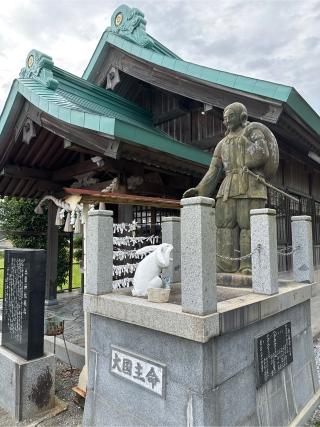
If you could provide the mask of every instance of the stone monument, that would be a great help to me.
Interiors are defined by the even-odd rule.
[[[267,191],[264,179],[272,177],[276,172],[279,161],[279,156],[277,142],[271,131],[264,124],[247,121],[247,108],[242,104],[237,102],[227,106],[224,110],[224,123],[227,129],[226,135],[216,146],[209,169],[197,187],[188,190],[184,193],[183,198],[198,196],[212,197],[223,171],[225,175],[216,197],[217,246],[219,255],[217,259],[217,271],[224,273],[234,273],[251,274],[251,257],[243,258],[251,252],[250,237],[250,210],[264,208],[267,198]],[[232,258],[242,257],[240,261]]]
[[[55,404],[55,355],[44,355],[43,351],[44,331],[45,270],[46,262],[46,254],[45,250],[27,249],[11,249],[5,251],[3,316],[2,325],[2,344],[0,348],[0,406],[18,421],[36,417],[53,408]]]

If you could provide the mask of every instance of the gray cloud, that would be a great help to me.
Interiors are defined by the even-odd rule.
[[[305,2],[298,0],[226,0],[222,1],[206,0],[164,0],[157,2],[150,0],[136,0],[129,3],[130,7],[137,7],[144,12],[147,22],[147,31],[154,37],[185,60],[222,70],[294,86],[316,110],[320,113],[320,42],[319,32],[320,24],[320,0],[309,0]],[[122,2],[114,0],[60,0],[54,4],[48,0],[20,1],[22,3],[4,17],[0,16],[1,21],[5,24],[0,30],[0,54],[8,59],[7,69],[12,68],[12,75],[17,75],[27,53],[32,48],[38,48],[53,56],[55,63],[71,72],[81,75],[102,33],[109,24],[112,13]],[[15,28],[14,35],[8,41],[8,32],[5,28]],[[2,90],[0,94],[0,104],[4,104],[5,96]],[[8,74],[0,72],[0,80],[6,78]],[[19,66],[15,65],[12,57],[20,61]],[[20,52],[22,44],[26,46],[24,54]],[[10,83],[0,81],[0,87]]]

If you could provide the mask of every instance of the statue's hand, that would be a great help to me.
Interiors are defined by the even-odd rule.
[[[198,190],[197,188],[191,188],[187,190],[186,190],[183,194],[182,198],[186,198],[195,197],[199,195]]]

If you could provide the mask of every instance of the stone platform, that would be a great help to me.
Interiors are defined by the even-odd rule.
[[[280,285],[279,293],[271,296],[255,294],[246,289],[218,288],[220,295],[217,312],[206,316],[201,316],[185,313],[177,302],[179,293],[177,288],[173,293],[173,300],[167,304],[150,303],[145,299],[131,297],[122,291],[104,295],[84,295],[84,308],[90,313],[91,321],[90,359],[89,380],[84,419],[84,426],[99,425],[126,426],[139,425],[296,425],[304,422],[312,413],[320,398],[319,386],[313,353],[310,314],[310,298],[318,293],[319,286],[287,282]],[[289,322],[291,323],[292,336],[293,360],[265,384],[257,388],[254,339]],[[158,395],[129,380],[129,376],[140,374],[134,368],[138,360],[147,364],[146,374],[153,363],[162,385],[167,386]],[[114,372],[118,366],[120,370],[133,366],[132,371]]]

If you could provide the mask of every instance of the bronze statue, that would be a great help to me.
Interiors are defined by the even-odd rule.
[[[217,258],[218,272],[251,274],[251,258],[249,257],[240,261],[227,259],[246,255],[251,252],[250,231],[250,209],[264,208],[267,200],[267,191],[265,183],[253,176],[250,171],[262,178],[271,178],[276,172],[279,161],[279,155],[277,142],[273,134],[265,125],[256,122],[248,123],[247,118],[247,108],[242,104],[237,102],[227,106],[224,110],[224,124],[227,129],[225,136],[216,146],[209,169],[201,181],[197,186],[186,191],[182,197],[206,196],[212,197],[221,174],[224,169],[225,175],[216,197],[217,253],[223,256]]]

